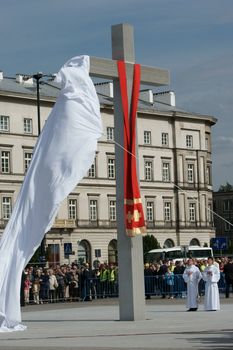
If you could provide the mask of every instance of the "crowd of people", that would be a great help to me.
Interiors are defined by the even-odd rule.
[[[61,302],[84,301],[90,301],[96,298],[118,297],[118,268],[116,265],[104,263],[99,265],[92,269],[87,262],[81,266],[75,260],[73,263],[61,265],[57,264],[50,267],[27,266],[24,271],[22,276],[21,293],[21,306],[32,303],[37,304]],[[185,261],[178,261],[166,260],[155,263],[146,263],[144,267],[145,287],[145,296],[147,300],[153,295],[159,295],[163,298],[167,297],[171,299],[179,297],[187,296],[189,282],[185,272],[189,266],[190,259]],[[230,287],[233,289],[233,259],[224,257],[224,258],[214,259],[213,264],[219,272],[219,278],[216,285],[218,289],[225,292],[226,299],[229,297]],[[206,295],[205,287],[210,276],[205,274],[208,270],[210,262],[206,259],[200,260],[191,259],[194,267],[200,272],[197,285],[198,291],[198,295]]]
[[[35,266],[31,265],[26,267],[22,275],[21,292],[21,306],[32,303],[37,304],[61,302],[69,302],[82,300],[89,301],[98,297],[103,298],[109,296],[117,296],[117,267],[113,265],[101,264],[92,270],[87,262],[86,264],[80,265],[75,260],[72,264],[56,265],[48,268]]]

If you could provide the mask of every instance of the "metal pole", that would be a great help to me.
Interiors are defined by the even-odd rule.
[[[40,109],[40,85],[39,87],[40,80],[44,75],[41,73],[36,73],[38,74],[34,74],[33,77],[36,81],[37,99],[37,112],[38,130],[38,137],[40,136],[41,130],[41,126]],[[40,253],[42,258],[43,257],[44,259],[45,253],[45,237],[44,237],[41,242],[40,249]]]
[[[41,73],[36,73],[38,74],[34,74],[33,77],[36,81],[37,95],[37,112],[38,128],[38,136],[39,136],[41,132],[41,128],[40,111],[40,93],[39,84],[40,80],[44,75]]]
[[[41,131],[40,115],[40,99],[39,84],[39,79],[36,79],[37,91],[37,112],[38,116],[37,114],[38,118],[38,136],[40,135]]]

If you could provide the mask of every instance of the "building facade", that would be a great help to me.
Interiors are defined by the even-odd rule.
[[[227,239],[227,244],[231,252],[233,249],[233,191],[226,192],[222,192],[218,191],[220,192],[213,192],[214,211],[220,216],[214,215],[214,222],[216,230],[216,236],[219,237],[223,237]],[[226,221],[222,220],[223,217]]]
[[[217,121],[212,117],[178,110],[175,106],[175,93],[155,93],[148,90],[141,92],[137,123],[138,145],[138,165],[142,198],[145,214],[148,234],[155,236],[161,246],[188,245],[192,244],[209,245],[210,239],[215,236],[211,212],[212,208],[212,193],[211,128]],[[95,160],[87,175],[73,190],[61,205],[52,229],[46,235],[45,241],[50,262],[69,262],[74,260],[91,262],[95,260],[117,262],[116,194],[115,173],[115,149],[114,136],[113,91],[111,83],[96,84],[100,101],[104,132],[98,144]],[[0,150],[1,154],[0,181],[0,236],[9,218],[32,156],[34,146],[38,136],[38,122],[36,92],[36,86],[32,79],[25,80],[20,74],[13,78],[5,78],[1,72],[0,77]],[[44,82],[40,87],[40,101],[41,109],[40,122],[43,127],[59,91],[59,86],[51,82]]]

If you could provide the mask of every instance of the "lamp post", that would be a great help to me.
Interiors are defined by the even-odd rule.
[[[55,76],[54,74],[43,74],[42,72],[38,72],[38,73],[32,75],[31,77],[36,81],[37,103],[37,113],[38,131],[38,137],[40,136],[41,130],[41,126],[40,103],[40,80],[43,78],[49,78],[53,80]],[[41,262],[44,262],[45,260],[45,236],[44,236],[41,242],[40,249],[40,254]]]
[[[37,112],[38,132],[38,137],[40,136],[41,130],[41,124],[40,105],[40,81],[42,78],[46,78],[51,81],[54,80],[54,79],[56,75],[54,74],[43,74],[42,72],[38,72],[35,74],[30,75],[26,74],[23,74],[23,80],[26,81],[32,78],[36,81],[36,89],[37,97],[36,101],[37,105]],[[45,259],[45,238],[43,238],[40,247],[40,262],[43,263]]]
[[[52,81],[55,77],[55,75],[53,74],[43,74],[42,72],[38,72],[38,73],[32,75],[33,79],[37,80],[36,81],[37,100],[37,111],[38,129],[38,136],[40,135],[41,131],[41,126],[40,109],[40,81],[41,79],[47,77],[45,78],[50,78]]]
[[[37,73],[32,76],[36,81],[37,100],[37,113],[38,129],[38,136],[39,136],[41,132],[41,128],[40,111],[40,86],[39,88],[40,80],[41,78],[45,76],[40,72],[39,72]]]

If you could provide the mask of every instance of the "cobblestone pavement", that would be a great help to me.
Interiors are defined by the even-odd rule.
[[[203,349],[207,350],[214,349],[224,350],[233,348],[233,298],[226,299],[221,296],[221,312],[203,312],[203,302],[201,298],[199,310],[193,313],[187,313],[185,307],[185,299],[166,299],[156,298],[146,301],[146,321],[119,321],[118,299],[112,299],[97,300],[90,302],[66,303],[38,305],[32,305],[22,308],[22,323],[27,325],[27,330],[23,332],[0,333],[0,349],[11,350],[39,349],[48,350],[78,349],[89,350],[114,350],[125,349],[129,350],[170,349]]]

